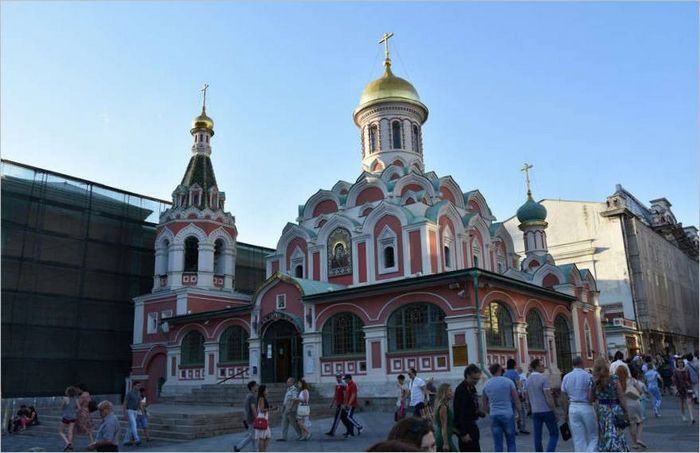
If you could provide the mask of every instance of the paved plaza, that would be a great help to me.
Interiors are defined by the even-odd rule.
[[[363,451],[372,444],[385,438],[393,423],[393,414],[378,412],[363,412],[356,417],[365,427],[360,436],[347,439],[338,434],[334,437],[329,437],[323,434],[329,427],[332,420],[325,418],[313,421],[311,441],[292,441],[283,442],[275,441],[279,436],[280,431],[279,427],[273,427],[273,440],[270,444],[268,451],[272,452],[287,451],[315,451],[319,452],[344,451]],[[677,398],[666,396],[663,402],[660,418],[646,419],[643,438],[649,446],[648,451],[700,451],[698,424],[692,425],[688,422],[683,423],[680,418]],[[180,443],[153,442],[136,447],[120,447],[121,451],[131,452],[142,451],[180,451],[184,452],[231,451],[234,444],[242,438],[241,432]],[[32,434],[31,430],[21,435],[2,435],[1,451],[28,451],[36,447],[49,451],[60,451],[63,445],[58,435]],[[492,451],[493,444],[487,419],[482,419],[480,424],[481,430],[481,445],[483,451]],[[533,435],[517,436],[517,451],[533,451]],[[564,442],[560,439],[556,451],[573,451],[573,444],[571,440]],[[85,436],[79,436],[75,443],[76,451],[84,451],[88,441]],[[532,421],[528,418],[528,429],[532,429]],[[253,451],[249,445],[244,451]],[[338,430],[341,434],[344,430],[341,426]]]

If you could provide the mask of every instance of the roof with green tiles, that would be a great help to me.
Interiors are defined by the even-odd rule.
[[[212,187],[217,186],[213,167],[210,158],[203,154],[196,154],[191,158],[184,176],[182,180],[181,185],[188,187],[197,184],[204,189],[205,193]]]

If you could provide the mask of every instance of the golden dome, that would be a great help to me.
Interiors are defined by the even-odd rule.
[[[214,123],[212,119],[206,115],[204,108],[201,114],[193,119],[192,124],[192,132],[198,129],[206,129],[210,131],[213,136],[214,130],[213,132]]]
[[[420,98],[414,86],[409,82],[404,79],[394,76],[390,68],[390,64],[385,64],[386,69],[384,75],[380,78],[369,83],[364,90],[360,98],[360,106],[380,99],[397,98],[405,99],[411,101],[420,102]]]

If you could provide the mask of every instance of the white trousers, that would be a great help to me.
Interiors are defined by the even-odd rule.
[[[592,404],[586,403],[571,402],[569,408],[569,426],[572,436],[574,444],[574,448],[576,452],[593,452],[597,451],[598,434],[598,426],[595,412]]]

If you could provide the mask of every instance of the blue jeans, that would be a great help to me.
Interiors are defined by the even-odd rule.
[[[494,451],[503,452],[503,435],[506,435],[507,450],[510,452],[516,452],[515,431],[515,424],[514,415],[507,416],[505,415],[490,415],[491,423],[491,429],[494,441]]]
[[[546,452],[555,452],[559,434],[557,422],[552,411],[532,413],[534,433],[534,444],[536,452],[544,452],[542,442],[542,427],[543,423],[546,424],[549,434],[549,438]]]
[[[136,416],[137,418],[137,410],[127,409],[128,423],[126,432],[123,440],[123,444],[126,444],[130,442],[130,436],[133,435],[133,438],[136,443],[139,443],[140,441],[137,431]]]

